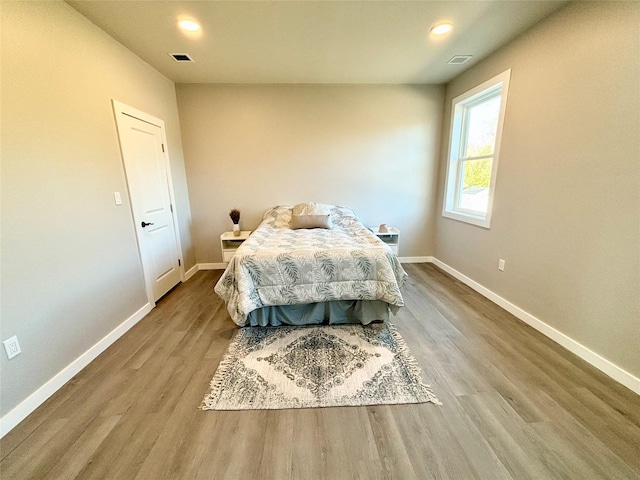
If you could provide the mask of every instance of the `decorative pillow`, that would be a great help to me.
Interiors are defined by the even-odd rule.
[[[328,229],[332,228],[330,219],[330,215],[301,215],[293,214],[291,218],[291,229],[304,229],[321,228]]]
[[[332,227],[330,213],[331,215],[331,207],[332,206],[313,202],[308,202],[295,205],[292,209],[291,224],[291,229],[305,229],[318,228],[331,229]]]

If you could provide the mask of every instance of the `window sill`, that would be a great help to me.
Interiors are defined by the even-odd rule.
[[[489,216],[483,217],[478,215],[474,215],[467,213],[461,213],[453,211],[447,210],[443,210],[442,215],[443,217],[470,224],[484,228],[489,229],[491,220]]]

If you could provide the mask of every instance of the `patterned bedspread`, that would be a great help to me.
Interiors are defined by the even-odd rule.
[[[392,312],[404,305],[400,289],[406,280],[407,274],[390,248],[360,222],[352,210],[344,207],[331,207],[332,229],[302,229],[294,230],[290,228],[291,207],[281,206],[270,209],[266,212],[260,225],[240,247],[215,287],[215,292],[225,301],[232,319],[240,326],[244,326],[249,312],[264,306],[302,304],[338,300],[383,300],[389,304]]]

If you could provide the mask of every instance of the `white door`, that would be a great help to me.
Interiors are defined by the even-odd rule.
[[[164,123],[160,120],[114,101],[117,127],[133,213],[148,294],[154,302],[176,285],[182,278],[178,242],[173,214],[168,157],[165,151],[165,140]]]

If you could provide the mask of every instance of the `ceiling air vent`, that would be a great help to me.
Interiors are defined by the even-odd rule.
[[[193,62],[193,60],[188,54],[184,53],[171,53],[169,54],[175,61],[180,62]]]
[[[449,64],[458,65],[462,64],[466,62],[471,58],[472,58],[472,55],[456,55],[450,59],[447,63]]]

